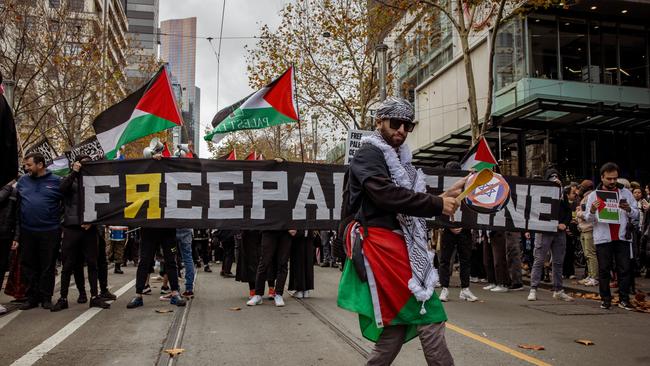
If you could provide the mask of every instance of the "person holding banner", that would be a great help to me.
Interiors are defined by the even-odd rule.
[[[562,188],[561,180],[559,172],[554,167],[546,170],[545,176],[547,180],[554,182],[558,185],[560,202],[559,211],[559,221],[556,233],[539,233],[535,241],[534,256],[534,261],[531,276],[531,288],[527,300],[532,301],[537,301],[537,288],[541,280],[545,260],[550,250],[552,258],[553,288],[553,298],[559,300],[570,302],[575,300],[565,293],[563,289],[562,275],[564,259],[566,248],[566,231],[572,218],[571,210],[569,204],[568,199]]]
[[[619,177],[619,166],[610,162],[605,164],[600,168],[601,184],[587,198],[586,209],[583,215],[585,220],[594,223],[593,230],[593,236],[598,262],[599,290],[602,301],[601,308],[608,310],[611,306],[611,291],[609,285],[611,277],[612,261],[615,261],[619,288],[619,307],[626,310],[632,310],[633,308],[629,301],[630,286],[633,279],[631,267],[632,249],[632,234],[628,229],[628,222],[639,217],[639,208],[631,203],[635,202],[634,197],[630,191],[616,182]]]
[[[434,253],[428,248],[427,231],[425,217],[454,214],[460,205],[456,198],[464,187],[466,179],[461,179],[440,197],[427,193],[423,172],[414,168],[411,162],[412,154],[404,143],[409,132],[414,131],[414,109],[407,100],[391,97],[381,103],[376,112],[376,131],[362,139],[362,145],[350,163],[349,178],[349,201],[344,203],[343,212],[356,212],[355,218],[345,230],[346,262],[338,291],[338,306],[359,314],[362,336],[377,343],[368,359],[367,365],[389,365],[396,358],[404,343],[419,335],[428,365],[453,365],[453,358],[447,347],[444,334],[447,317],[434,288],[439,276],[433,266]]]
[[[4,282],[5,273],[8,269],[11,251],[16,235],[16,224],[17,220],[16,215],[16,200],[17,202],[16,180],[14,179],[0,189],[0,288]],[[0,315],[6,313],[7,309],[0,305]]]

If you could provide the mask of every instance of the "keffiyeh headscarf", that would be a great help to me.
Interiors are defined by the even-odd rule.
[[[390,119],[392,118],[412,122],[414,119],[414,109],[410,102],[404,99],[400,98],[392,97],[387,97],[379,106],[375,113],[375,117],[378,119]]]

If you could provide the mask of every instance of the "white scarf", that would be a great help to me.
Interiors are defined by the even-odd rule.
[[[427,313],[424,309],[424,302],[428,300],[434,292],[435,283],[439,280],[437,271],[433,266],[434,252],[428,249],[426,222],[424,218],[398,214],[397,217],[404,235],[407,247],[412,274],[412,278],[408,282],[408,287],[418,301],[423,302],[421,314]],[[426,185],[424,179],[424,174],[421,169],[417,169],[411,164],[412,158],[411,152],[406,143],[399,147],[399,158],[395,149],[388,145],[379,132],[375,130],[373,134],[362,138],[361,143],[373,145],[382,151],[393,182],[398,186],[418,192],[426,192]]]

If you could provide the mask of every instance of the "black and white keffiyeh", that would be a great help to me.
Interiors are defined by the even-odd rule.
[[[397,217],[405,238],[412,273],[412,277],[408,282],[408,287],[418,301],[425,302],[432,296],[438,277],[437,271],[433,266],[434,252],[428,249],[427,231],[425,218],[414,217],[398,213]],[[424,179],[424,174],[421,169],[417,169],[411,164],[412,156],[410,149],[404,143],[399,149],[399,157],[397,151],[385,142],[378,130],[360,140],[362,144],[370,144],[378,148],[382,151],[390,173],[392,181],[397,185],[418,192],[426,192],[426,185]]]

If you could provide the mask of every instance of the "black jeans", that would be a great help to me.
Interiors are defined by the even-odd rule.
[[[54,289],[55,275],[55,267],[57,255],[61,241],[61,233],[60,229],[39,232],[27,230],[23,228],[21,232],[20,244],[22,248],[21,253],[21,263],[25,280],[28,287],[27,292],[28,302],[35,303],[46,301],[51,301]]]
[[[472,248],[471,233],[467,230],[462,230],[459,234],[455,234],[450,231],[445,229],[442,235],[441,244],[441,254],[439,262],[440,266],[439,270],[440,282],[442,287],[449,287],[450,278],[453,266],[453,255],[456,250],[459,255],[461,288],[465,288],[469,287],[469,281],[471,265],[471,258]]]
[[[176,254],[177,250],[176,243],[176,229],[141,228],[142,239],[140,247],[140,259],[137,270],[136,279],[136,293],[141,295],[148,277],[151,264],[154,260],[155,254],[159,246],[162,248],[165,264],[165,272],[167,273],[171,291],[178,291],[179,287]]]
[[[501,231],[491,233],[489,242],[484,242],[483,247],[483,259],[487,277],[489,283],[500,285],[507,285],[509,281],[509,277],[506,256],[505,232]]]
[[[80,227],[64,227],[63,232],[62,255],[63,268],[61,274],[61,286],[60,293],[62,298],[67,298],[70,281],[71,276],[75,270],[78,271],[81,267],[81,278],[74,278],[78,289],[83,289],[83,263],[86,262],[91,296],[98,296],[97,284],[98,280],[97,271],[98,246],[96,229],[94,226],[86,230]],[[77,283],[80,279],[82,283]]]
[[[616,268],[619,291],[619,297],[620,301],[629,301],[630,286],[632,279],[630,252],[630,243],[625,241],[614,241],[595,245],[599,269],[599,289],[600,295],[603,301],[611,301],[610,278],[611,280],[612,261],[616,261]]]
[[[261,246],[261,254],[256,276],[256,295],[263,296],[265,284],[267,280],[267,273],[268,268],[272,265],[273,259],[276,258],[277,262],[277,274],[275,288],[277,294],[282,296],[288,272],[288,263],[291,246],[291,235],[286,231],[265,231],[262,233]]]
[[[203,240],[194,240],[194,245],[197,251],[198,251],[198,255],[203,263],[204,267],[205,266],[209,265],[210,259],[210,252],[209,241],[210,240],[207,239]]]
[[[222,244],[223,254],[223,259],[221,272],[229,274],[232,272],[232,266],[234,261],[234,257],[235,253],[234,254],[235,241],[225,241],[220,244]]]
[[[108,264],[106,252],[106,242],[104,236],[101,232],[97,231],[98,250],[97,261],[97,275],[100,289],[102,293],[108,292]]]
[[[4,282],[5,274],[8,268],[11,251],[11,247],[13,242],[12,236],[7,238],[0,238],[0,290]]]

